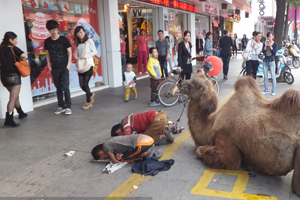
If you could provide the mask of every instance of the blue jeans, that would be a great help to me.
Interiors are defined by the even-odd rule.
[[[275,93],[276,85],[275,68],[275,62],[273,61],[271,62],[263,62],[264,78],[264,80],[265,90],[268,91],[268,70],[270,70],[272,79],[272,93]]]
[[[158,58],[158,60],[160,64],[162,76],[163,78],[165,74],[165,77],[168,77],[168,72],[167,65],[166,56],[159,55]]]
[[[122,67],[123,65],[122,69],[122,73],[124,73],[126,68],[126,55],[125,54],[121,54],[121,57]]]

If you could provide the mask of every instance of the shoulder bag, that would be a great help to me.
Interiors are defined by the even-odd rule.
[[[22,60],[17,56],[13,50],[13,46],[11,49],[11,50],[13,54],[15,63],[14,64],[17,68],[19,72],[22,77],[28,77],[26,76],[30,75],[30,68],[26,60]]]
[[[79,73],[84,73],[86,72],[91,68],[92,64],[89,58],[85,58],[83,59],[79,59],[76,64],[76,71]],[[85,55],[87,48],[88,45],[86,41],[84,49],[81,56],[82,58],[82,55]]]
[[[244,51],[242,53],[242,58],[247,61],[251,59],[252,55],[252,51],[248,52],[247,52],[245,48]]]

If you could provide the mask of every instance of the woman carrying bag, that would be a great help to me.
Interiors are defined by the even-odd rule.
[[[259,54],[262,50],[263,45],[260,41],[262,34],[259,32],[254,32],[253,35],[253,39],[248,42],[247,46],[245,51],[251,53],[251,57],[250,60],[246,61],[246,67],[247,75],[251,76],[251,74],[253,78],[256,79],[256,75],[259,64],[258,60],[258,56]]]
[[[9,100],[7,107],[6,118],[4,124],[4,126],[16,127],[21,125],[15,122],[13,118],[14,114],[14,107],[19,114],[19,119],[22,119],[28,116],[23,111],[20,104],[19,95],[21,87],[21,76],[15,64],[16,60],[15,55],[18,60],[26,60],[26,54],[16,46],[17,44],[17,35],[12,32],[6,32],[4,36],[3,40],[0,46],[0,67],[1,81],[3,85],[8,91],[10,93]]]
[[[84,28],[81,26],[77,26],[74,33],[75,48],[74,55],[75,59],[77,60],[76,69],[78,71],[80,87],[81,87],[84,92],[85,90],[86,96],[86,102],[83,106],[82,109],[86,110],[87,109],[91,108],[94,101],[95,93],[91,93],[90,91],[89,84],[90,79],[93,73],[93,66],[95,66],[93,59],[93,58],[97,53],[97,52],[96,48],[92,39],[89,39]],[[84,62],[81,61],[86,61]],[[86,65],[84,66],[81,65]]]

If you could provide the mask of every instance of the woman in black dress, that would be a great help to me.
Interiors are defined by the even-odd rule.
[[[181,70],[181,74],[180,74],[183,80],[184,80],[184,77],[187,80],[191,78],[192,69],[192,65],[191,60],[192,62],[191,50],[192,46],[190,42],[191,32],[187,30],[184,32],[184,36],[183,41],[178,44],[178,69]]]
[[[15,107],[19,115],[19,119],[22,119],[28,116],[23,111],[20,104],[19,97],[20,90],[21,86],[21,77],[15,65],[14,66],[15,61],[14,54],[21,60],[26,60],[26,54],[16,46],[17,42],[17,35],[12,32],[6,32],[4,36],[3,40],[0,46],[0,65],[1,81],[3,85],[10,93],[9,100],[7,107],[6,117],[4,125],[7,126],[16,127],[20,125],[20,124],[14,122],[13,115],[14,109]]]

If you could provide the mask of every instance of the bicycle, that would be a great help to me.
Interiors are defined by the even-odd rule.
[[[181,76],[180,75],[177,81],[171,80],[164,80],[159,84],[157,88],[158,92],[158,98],[161,104],[167,107],[169,107],[175,105],[178,101],[180,97],[184,95],[186,100],[188,100],[188,99],[185,95],[180,92],[180,83],[182,80]],[[219,85],[216,79],[216,77],[208,75],[207,72],[207,71],[203,65],[202,64],[202,68],[201,72],[205,74],[211,81],[215,90],[216,90],[217,95],[219,95]],[[173,75],[179,75],[180,73],[180,71],[176,70],[174,70],[171,72],[175,74]],[[194,58],[192,59],[196,59],[198,58]]]

